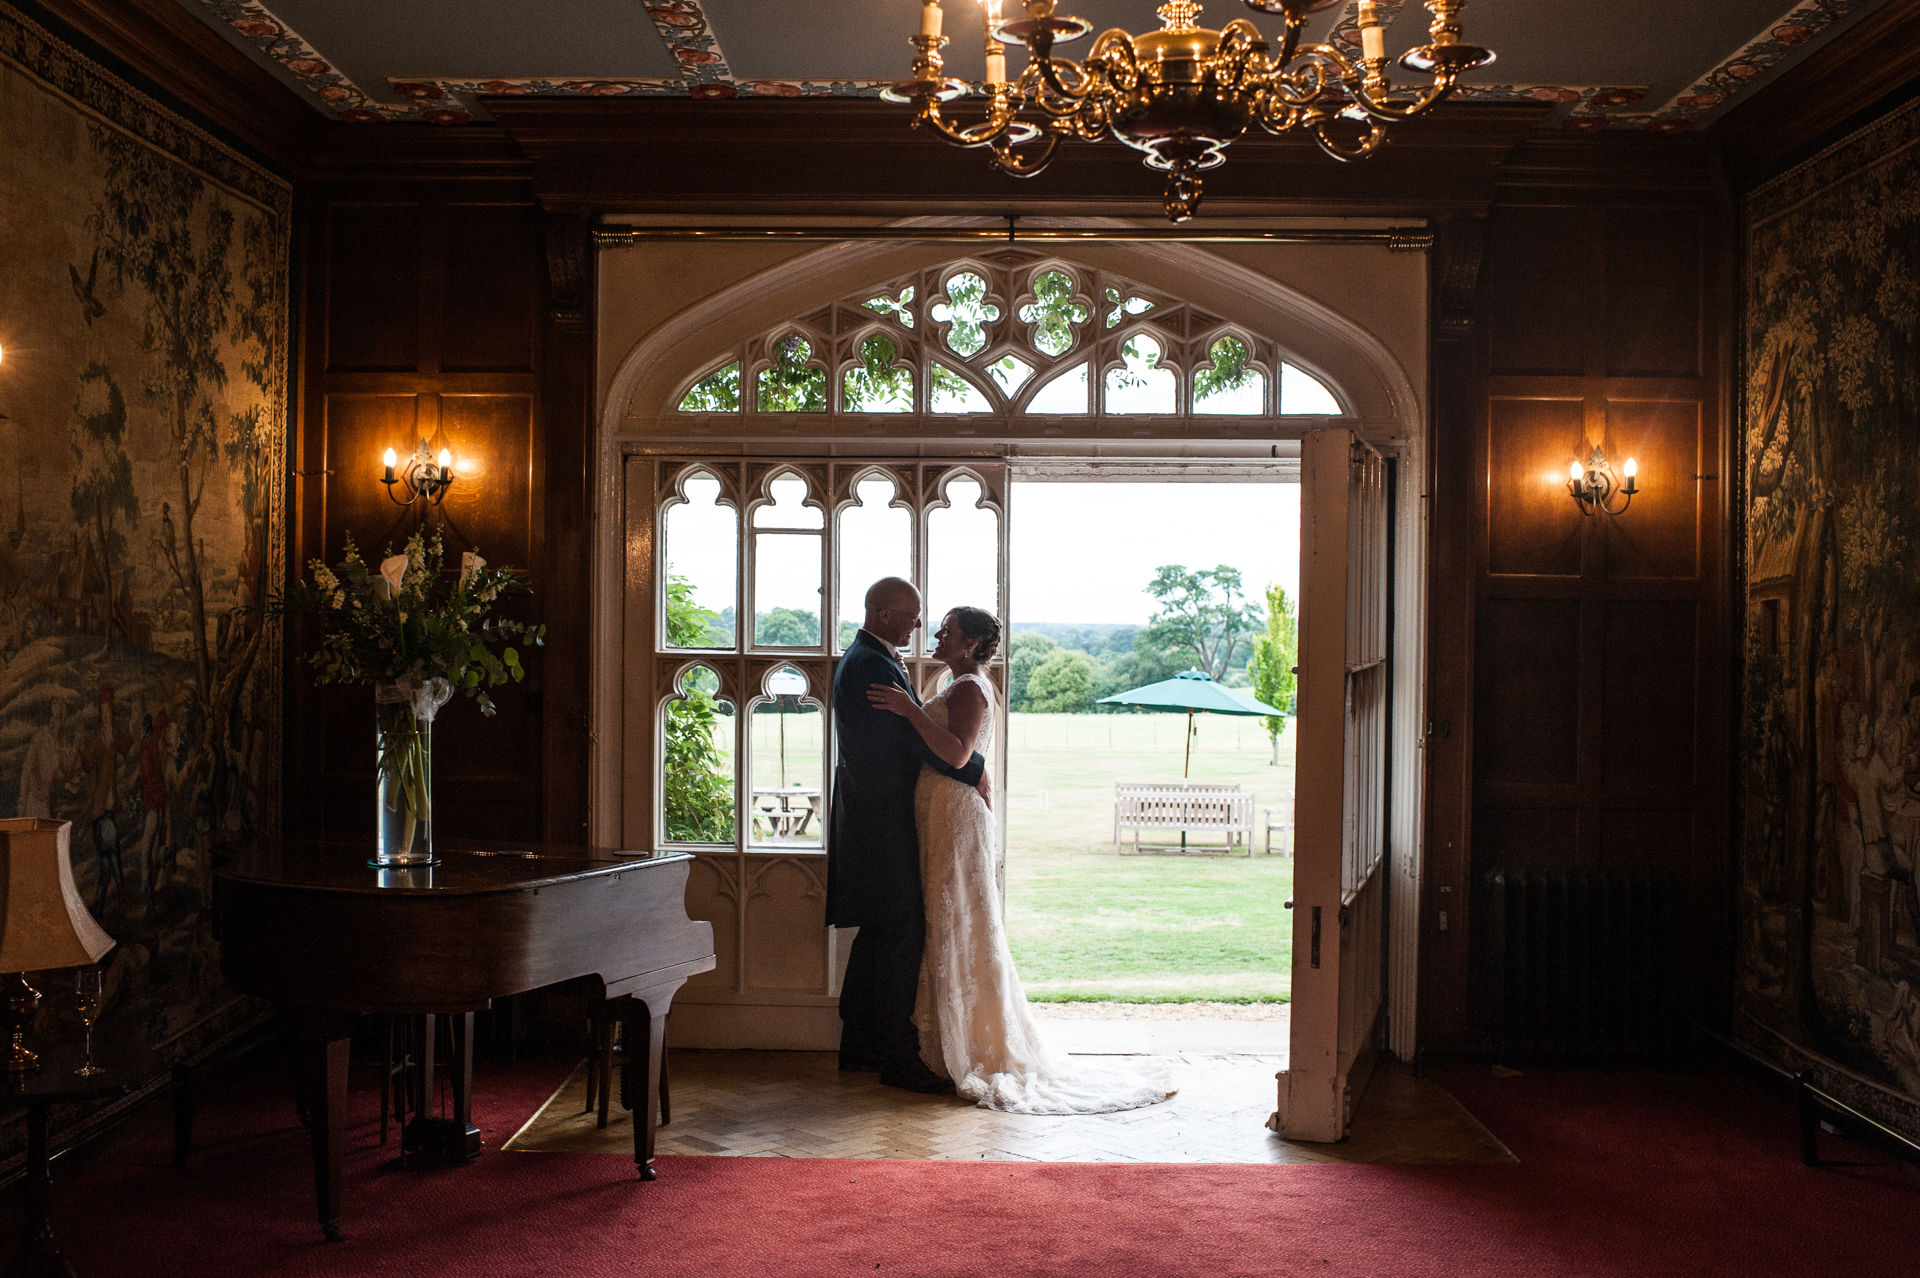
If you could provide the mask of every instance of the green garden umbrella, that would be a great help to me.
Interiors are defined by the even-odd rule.
[[[1224,688],[1199,669],[1190,669],[1174,677],[1100,699],[1100,703],[1133,705],[1186,710],[1188,718],[1186,756],[1182,778],[1190,774],[1193,714],[1197,711],[1253,717],[1282,716],[1284,712],[1240,691]]]

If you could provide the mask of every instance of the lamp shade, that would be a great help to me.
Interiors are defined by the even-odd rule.
[[[71,822],[37,818],[0,818],[0,972],[18,972],[89,965],[97,961],[116,944],[90,915],[75,884],[70,863]]]

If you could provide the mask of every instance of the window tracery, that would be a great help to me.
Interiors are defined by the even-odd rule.
[[[1105,272],[1012,249],[986,259],[962,259],[900,277],[787,323],[715,361],[685,385],[672,410],[685,416],[728,413],[880,415],[1076,417],[1221,417],[1338,416],[1346,412],[1340,392],[1291,362],[1277,343],[1173,297]],[[755,393],[742,396],[743,380]]]

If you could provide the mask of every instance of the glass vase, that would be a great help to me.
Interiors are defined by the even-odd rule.
[[[369,864],[378,868],[435,865],[432,814],[432,719],[418,718],[411,700],[377,703],[376,854]]]

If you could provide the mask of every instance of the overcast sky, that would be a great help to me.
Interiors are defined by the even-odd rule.
[[[1147,623],[1156,603],[1144,589],[1160,565],[1180,564],[1197,569],[1227,564],[1240,569],[1249,597],[1260,599],[1269,584],[1283,584],[1291,598],[1298,599],[1299,485],[1291,483],[1015,483],[1011,497],[1013,622]]]

